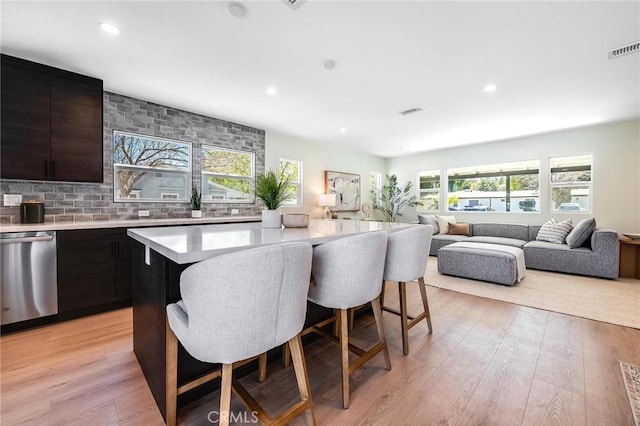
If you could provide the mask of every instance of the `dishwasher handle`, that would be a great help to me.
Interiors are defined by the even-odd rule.
[[[53,235],[48,235],[46,236],[25,237],[17,238],[6,238],[0,239],[0,244],[24,243],[37,242],[52,241],[54,237]]]

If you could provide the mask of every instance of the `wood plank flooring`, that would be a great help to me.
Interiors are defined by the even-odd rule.
[[[403,356],[399,318],[386,312],[383,316],[392,360],[392,372],[385,371],[382,355],[352,374],[351,382],[351,406],[347,411],[341,408],[339,348],[323,339],[306,344],[305,350],[317,420],[320,425],[595,425],[634,425],[618,361],[640,365],[640,330],[618,326],[428,287],[434,330],[432,335],[427,334],[426,322],[410,329],[410,355]],[[1,402],[0,421],[2,425],[159,425],[163,422],[132,351],[131,309],[125,309],[1,337]],[[241,380],[258,401],[273,414],[297,400],[297,387],[292,368],[283,369],[279,360],[270,360],[267,381],[259,384],[253,374]],[[218,392],[188,405],[178,412],[178,423],[185,425],[207,425],[217,418],[211,412],[218,409]],[[365,347],[377,338],[372,316],[357,318],[353,334],[354,343]],[[419,308],[420,300],[416,285],[409,284],[410,312]],[[396,304],[397,286],[389,284],[385,304]],[[243,408],[234,397],[231,410],[240,414]],[[304,417],[299,417],[293,424],[304,424]],[[250,423],[252,416],[248,413],[243,418]]]

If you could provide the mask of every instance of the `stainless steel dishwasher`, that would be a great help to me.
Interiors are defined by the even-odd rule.
[[[45,232],[0,233],[1,278],[1,325],[57,314],[57,277],[56,254],[56,232]]]

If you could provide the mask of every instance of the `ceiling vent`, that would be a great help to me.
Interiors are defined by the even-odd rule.
[[[405,116],[425,110],[424,109],[424,107],[419,105],[411,108],[405,109],[407,110],[400,111],[401,116]]]
[[[289,5],[292,9],[296,10],[307,0],[283,0],[285,3]]]
[[[640,51],[640,41],[623,46],[613,49],[608,52],[608,59],[612,59],[632,53],[636,53]]]

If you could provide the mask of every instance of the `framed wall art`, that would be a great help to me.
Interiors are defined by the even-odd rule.
[[[334,211],[360,211],[360,175],[348,173],[332,171],[325,171],[325,193],[336,194],[336,205]]]

